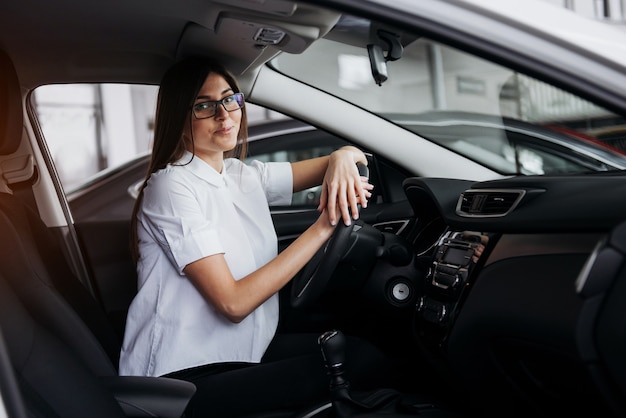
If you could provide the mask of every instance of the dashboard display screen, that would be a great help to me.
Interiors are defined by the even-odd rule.
[[[473,248],[462,248],[448,247],[443,255],[442,260],[443,262],[451,264],[460,266],[464,266],[468,264],[473,254]]]

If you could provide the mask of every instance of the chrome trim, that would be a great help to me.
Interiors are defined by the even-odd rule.
[[[398,220],[396,221],[391,221],[383,222],[372,224],[372,226],[380,230],[379,226],[402,224],[399,229],[395,232],[395,235],[399,235],[407,226],[409,222],[409,220]]]
[[[484,218],[503,217],[507,215],[515,209],[526,193],[526,190],[522,189],[468,189],[459,196],[456,207],[456,214],[463,217],[476,218]],[[506,212],[497,214],[490,214],[470,213],[462,211],[461,208],[464,196],[468,193],[475,194],[509,193],[517,193],[518,196]]]

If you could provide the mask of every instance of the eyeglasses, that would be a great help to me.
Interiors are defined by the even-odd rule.
[[[238,110],[244,107],[244,93],[236,93],[226,97],[218,101],[206,101],[198,103],[192,106],[193,113],[196,119],[203,119],[215,116],[218,112],[218,106],[222,105],[227,112]]]

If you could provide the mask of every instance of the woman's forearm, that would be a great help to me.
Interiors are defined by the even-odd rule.
[[[237,323],[241,321],[255,309],[285,286],[306,264],[318,250],[332,235],[333,228],[324,212],[317,221],[297,238],[293,243],[267,264],[239,280],[235,280],[227,265],[223,254],[206,257],[188,265],[184,271],[187,276],[194,284],[205,298],[223,315],[231,321]]]

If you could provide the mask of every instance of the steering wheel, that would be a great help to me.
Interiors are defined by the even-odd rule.
[[[336,227],[330,239],[322,246],[305,266],[292,280],[291,295],[291,305],[295,308],[301,308],[309,306],[321,296],[339,262],[345,253],[351,241],[350,237],[357,223],[353,222],[347,227],[344,222],[340,221]],[[369,172],[368,168],[363,164],[359,163],[357,165],[360,175],[368,178]]]

